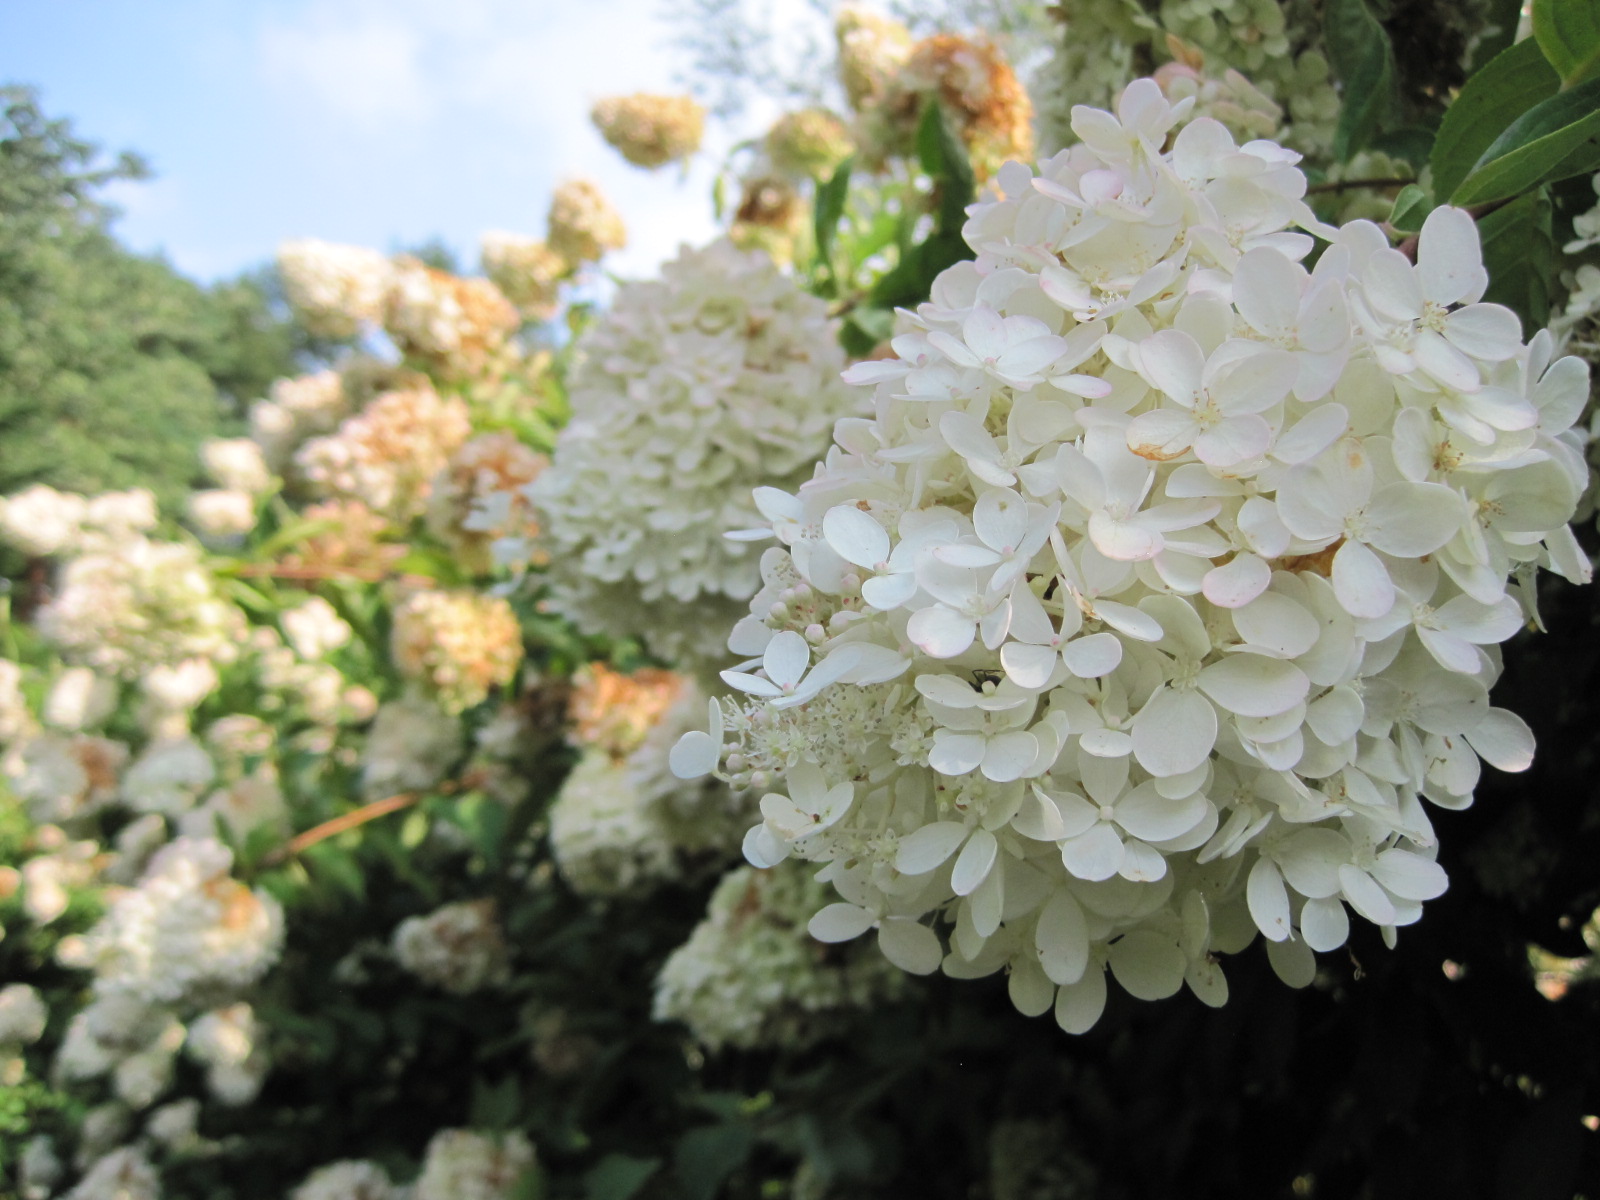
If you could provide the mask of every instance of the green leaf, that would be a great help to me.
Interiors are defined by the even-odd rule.
[[[935,182],[937,208],[935,213],[937,229],[942,232],[959,231],[965,219],[965,209],[976,196],[976,180],[966,149],[944,116],[942,107],[930,98],[925,103],[916,134],[916,147],[919,161],[923,169]]]
[[[727,1177],[747,1161],[754,1146],[754,1133],[751,1127],[742,1121],[691,1129],[678,1142],[674,1152],[674,1168],[688,1200],[712,1200]]]
[[[662,1160],[658,1158],[640,1158],[620,1153],[611,1153],[584,1176],[585,1200],[631,1200],[658,1169]]]
[[[310,846],[303,852],[302,857],[310,864],[313,876],[319,880],[347,893],[358,902],[365,902],[365,884],[362,872],[355,859],[350,853],[328,841],[323,841]]]
[[[1551,284],[1555,272],[1556,250],[1552,227],[1552,206],[1544,189],[1524,195],[1478,220],[1478,226],[1490,282],[1484,300],[1505,305],[1517,313],[1522,322],[1525,337],[1530,337],[1549,322]]]
[[[1403,188],[1396,198],[1389,219],[1389,224],[1399,231],[1410,233],[1419,231],[1427,215],[1434,207],[1430,193],[1420,185],[1412,184]]]
[[[1510,123],[1559,90],[1560,80],[1534,42],[1528,39],[1505,50],[1469,78],[1452,105],[1444,113],[1431,156],[1435,195],[1450,197],[1495,140]]]
[[[839,222],[844,212],[854,160],[852,156],[842,162],[828,181],[818,185],[814,211],[814,225],[817,262],[822,265],[831,267],[833,247]]]
[[[1600,77],[1553,96],[1524,113],[1490,146],[1477,165],[1451,197],[1451,203],[1465,206],[1486,203],[1518,194],[1582,171],[1600,154]]]
[[[1491,0],[1486,15],[1486,24],[1494,29],[1493,33],[1480,39],[1473,52],[1472,70],[1476,71],[1513,44],[1520,21],[1523,0]]]
[[[1551,65],[1560,74],[1563,88],[1570,88],[1600,73],[1600,6],[1593,0],[1534,0],[1531,13],[1534,38]]]
[[[1323,19],[1324,35],[1330,66],[1341,85],[1343,101],[1333,145],[1335,156],[1344,162],[1367,145],[1373,134],[1394,118],[1398,110],[1397,74],[1391,40],[1364,0],[1327,0]]]
[[[520,1118],[522,1107],[522,1096],[515,1077],[507,1076],[497,1084],[490,1084],[480,1078],[473,1080],[469,1124],[476,1128],[497,1132],[510,1129]]]

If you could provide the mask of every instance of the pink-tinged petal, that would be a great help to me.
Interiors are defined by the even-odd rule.
[[[937,970],[943,958],[943,951],[937,936],[930,928],[910,918],[892,917],[883,920],[879,926],[878,946],[886,959],[901,969],[915,975],[928,975]]]
[[[855,565],[873,569],[886,562],[890,553],[889,537],[883,527],[869,515],[853,505],[840,505],[828,510],[823,519],[823,534],[831,548],[845,560]]]
[[[1441,335],[1430,329],[1422,329],[1414,337],[1411,353],[1420,369],[1434,380],[1453,391],[1471,394],[1482,387],[1482,377],[1476,364]]]
[[[1134,757],[1151,775],[1166,776],[1182,774],[1195,768],[1209,755],[1215,744],[1218,726],[1215,710],[1207,700],[1194,691],[1177,691],[1163,687],[1148,701],[1134,720],[1132,731]]]
[[[1001,663],[1008,677],[1019,686],[1031,690],[1038,690],[1044,688],[1055,669],[1059,654],[1054,648],[1009,640],[1001,649]]]
[[[1172,938],[1149,929],[1135,929],[1111,945],[1108,951],[1108,962],[1117,981],[1128,993],[1138,999],[1154,1001],[1171,996],[1181,988],[1187,960],[1180,947]]]
[[[1443,334],[1455,347],[1471,357],[1483,361],[1498,362],[1510,359],[1523,347],[1520,319],[1509,309],[1497,304],[1479,303],[1453,312],[1446,319]]]
[[[976,623],[942,605],[934,605],[912,614],[907,627],[907,635],[912,643],[934,658],[952,658],[966,651],[972,644],[976,636]]]
[[[1532,764],[1535,747],[1535,739],[1527,724],[1514,713],[1503,709],[1491,708],[1466,736],[1467,742],[1482,759],[1499,770],[1511,773],[1526,771]]]
[[[1115,804],[1115,821],[1133,837],[1152,842],[1168,841],[1190,831],[1206,817],[1208,809],[1206,797],[1198,790],[1178,799],[1169,799],[1160,795],[1152,785],[1141,785],[1130,792]]]
[[[1209,466],[1220,468],[1230,468],[1264,456],[1272,446],[1273,432],[1271,425],[1261,416],[1252,414],[1227,418],[1195,439],[1193,448],[1197,458]]]
[[[1483,266],[1480,238],[1475,221],[1464,209],[1442,206],[1430,212],[1419,235],[1417,255],[1417,271],[1425,296],[1437,304],[1446,306],[1462,302],[1471,303],[1482,295],[1488,284],[1487,272]]]
[[[998,849],[998,842],[993,833],[980,828],[974,830],[958,857],[952,871],[951,888],[958,895],[969,895],[985,880],[994,864]]]
[[[1113,634],[1106,631],[1076,638],[1070,641],[1063,647],[1062,654],[1067,669],[1076,677],[1086,679],[1099,678],[1111,673],[1120,664],[1123,654],[1122,642]]]
[[[1436,551],[1452,538],[1469,520],[1466,503],[1458,493],[1442,484],[1401,481],[1385,485],[1376,492],[1367,508],[1363,525],[1363,539],[1377,550],[1403,558],[1417,558]]]
[[[1054,1012],[1055,1021],[1063,1031],[1070,1034],[1083,1034],[1092,1029],[1103,1013],[1107,996],[1107,988],[1104,971],[1097,968],[1087,971],[1078,982],[1058,988]]]
[[[981,766],[981,773],[993,782],[1010,782],[1023,777],[1034,763],[1039,751],[1039,744],[1033,733],[1018,730],[1000,734],[990,739]]]
[[[1089,310],[1096,307],[1094,295],[1090,285],[1080,276],[1057,265],[1046,265],[1039,277],[1039,286],[1047,297],[1062,308],[1072,312]],[[1035,187],[1047,181],[1035,181]]]
[[[1342,893],[1346,901],[1362,916],[1376,925],[1393,925],[1396,916],[1392,899],[1370,875],[1349,863],[1340,866],[1339,871]]]
[[[896,609],[910,600],[916,593],[918,585],[914,575],[910,571],[876,577],[864,581],[861,590],[863,599],[874,608],[884,611]]]
[[[971,732],[958,732],[947,729],[942,729],[936,732],[928,754],[929,765],[936,771],[949,776],[960,776],[976,770],[982,762],[987,748],[987,741],[982,734]]]
[[[922,827],[899,838],[896,851],[895,868],[904,874],[916,876],[933,870],[945,862],[965,841],[968,829],[964,822],[940,821]]]
[[[856,905],[843,902],[836,902],[825,907],[813,916],[808,923],[808,930],[814,939],[827,943],[836,943],[851,940],[859,936],[872,926],[876,919],[874,914]]]
[[[1125,853],[1122,839],[1110,825],[1100,823],[1086,832],[1064,842],[1061,848],[1062,861],[1068,872],[1077,878],[1092,882],[1108,879],[1116,874]]]
[[[1280,871],[1270,859],[1264,857],[1257,860],[1248,878],[1246,891],[1249,910],[1258,928],[1268,940],[1279,943],[1291,936],[1291,915],[1288,895]]]
[[[1077,983],[1083,976],[1089,961],[1089,942],[1086,919],[1078,902],[1066,890],[1058,889],[1046,903],[1041,911],[1035,934],[1035,944],[1041,968],[1054,983],[1061,985]]]
[[[934,331],[928,335],[927,339],[930,346],[937,350],[953,363],[965,367],[982,367],[982,361],[962,340],[944,331]]]
[[[1288,711],[1304,700],[1309,690],[1309,680],[1299,668],[1284,660],[1245,652],[1231,655],[1201,670],[1198,677],[1198,687],[1225,709],[1240,716],[1262,718],[1275,716]]]
[[[1205,355],[1195,338],[1180,330],[1170,329],[1155,333],[1138,343],[1139,374],[1151,385],[1187,409],[1195,404],[1205,365]]]
[[[1303,939],[1313,951],[1328,952],[1337,949],[1346,942],[1349,932],[1348,916],[1341,901],[1335,898],[1307,900],[1300,914],[1300,928]]]
[[[1202,583],[1202,591],[1206,598],[1220,607],[1234,609],[1247,605],[1265,592],[1272,580],[1272,571],[1261,558],[1252,553],[1239,552],[1228,563],[1207,572]]]
[[[776,634],[768,645],[763,658],[763,666],[767,676],[778,687],[786,690],[793,687],[801,678],[810,662],[810,646],[803,635],[791,629]]]
[[[1342,608],[1353,617],[1373,619],[1386,615],[1394,605],[1396,593],[1387,569],[1375,553],[1362,543],[1352,539],[1343,544],[1334,557],[1332,579],[1335,594]]]
[[[1190,411],[1168,408],[1159,408],[1135,417],[1127,427],[1126,435],[1129,449],[1141,458],[1154,462],[1167,462],[1180,457],[1190,449],[1201,430]]]
[[[1056,335],[1047,335],[1026,340],[1005,351],[996,364],[996,373],[1013,378],[1028,378],[1040,376],[1053,364],[1063,357],[1067,349],[1066,340]]]
[[[722,671],[719,676],[730,687],[749,694],[767,698],[775,698],[783,695],[782,689],[767,679],[746,672]]]
[[[910,364],[896,359],[888,360],[869,360],[854,364],[841,374],[842,381],[853,386],[871,386],[879,383],[903,378],[911,368]]]
[[[1377,854],[1371,871],[1374,878],[1396,897],[1419,902],[1433,899],[1443,894],[1448,889],[1448,879],[1444,870],[1435,862],[1412,852],[1394,847]]]

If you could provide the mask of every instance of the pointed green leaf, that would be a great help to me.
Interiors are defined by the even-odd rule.
[[[619,1153],[613,1153],[608,1155],[584,1176],[585,1200],[631,1200],[662,1164],[660,1158],[641,1158]]]
[[[1389,219],[1389,224],[1398,230],[1409,233],[1419,231],[1427,215],[1434,207],[1430,193],[1420,185],[1412,184],[1404,187],[1396,198]]]
[[[1600,5],[1593,0],[1534,0],[1531,11],[1534,38],[1553,68],[1559,73],[1564,88],[1570,88],[1600,73]]]
[[[726,1178],[746,1162],[754,1147],[754,1134],[750,1126],[742,1122],[731,1122],[691,1129],[680,1138],[674,1151],[674,1170],[683,1186],[683,1191],[688,1200],[714,1200]]]
[[[831,264],[833,247],[839,222],[843,214],[854,161],[853,157],[844,160],[828,181],[818,185],[814,213],[816,256],[819,265],[827,266]]]
[[[1451,197],[1451,204],[1469,206],[1503,199],[1584,170],[1600,153],[1600,77],[1554,95],[1523,114],[1493,143],[1477,165]]]
[[[1535,43],[1530,40],[1511,46],[1470,77],[1442,118],[1431,156],[1435,195],[1451,196],[1495,140],[1511,122],[1559,90],[1560,80]]]
[[[953,130],[936,100],[930,98],[925,101],[916,136],[917,155],[922,169],[934,179],[938,208],[936,213],[937,227],[941,232],[959,231],[964,221],[966,207],[976,196],[976,180],[966,148],[959,137]]]
[[[1524,195],[1479,219],[1478,226],[1490,283],[1484,299],[1505,305],[1517,313],[1522,322],[1525,337],[1530,337],[1549,322],[1551,284],[1555,273],[1555,246],[1552,228],[1552,207],[1544,188]]]
[[[1330,66],[1341,86],[1342,106],[1333,146],[1336,157],[1344,161],[1368,144],[1374,133],[1392,121],[1398,110],[1397,76],[1392,43],[1365,0],[1326,0],[1323,17],[1323,30]]]

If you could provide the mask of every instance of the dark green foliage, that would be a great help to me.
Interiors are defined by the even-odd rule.
[[[44,118],[30,90],[0,88],[0,364],[0,494],[38,482],[85,492],[139,485],[153,489],[164,509],[173,510],[197,473],[196,448],[279,376],[292,371],[294,346],[286,322],[274,312],[259,281],[244,278],[205,289],[179,276],[164,260],[130,254],[110,234],[111,211],[97,198],[106,182],[143,176],[143,165],[130,155],[102,168],[96,147],[74,137],[67,122]]]

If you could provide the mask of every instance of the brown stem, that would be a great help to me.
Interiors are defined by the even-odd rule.
[[[403,792],[372,802],[350,812],[326,821],[299,834],[262,858],[263,865],[274,865],[302,852],[323,840],[413,805],[423,798],[425,792]],[[481,767],[467,771],[460,779],[432,788],[432,794],[449,795],[478,787],[486,779],[486,773]]]
[[[1393,178],[1383,177],[1333,181],[1308,186],[1307,195],[1335,193],[1342,191],[1363,188],[1381,189],[1407,186],[1418,182],[1413,178]]]

